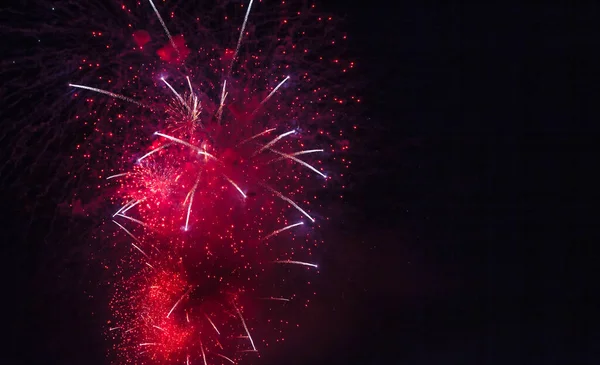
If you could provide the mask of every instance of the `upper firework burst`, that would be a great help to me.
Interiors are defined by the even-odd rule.
[[[312,232],[326,218],[318,190],[336,182],[350,163],[338,153],[348,148],[344,129],[337,127],[350,104],[357,101],[338,78],[355,66],[334,56],[337,43],[346,39],[331,29],[331,19],[314,12],[314,5],[262,1],[232,2],[153,2],[149,0],[104,7],[91,1],[87,15],[93,19],[95,9],[108,20],[90,32],[92,40],[71,56],[78,64],[69,74],[75,120],[85,126],[85,142],[78,145],[70,176],[91,179],[76,193],[83,202],[100,195],[111,203],[111,211],[102,230],[115,252],[126,254],[103,259],[112,272],[111,286],[115,291],[110,303],[112,317],[106,333],[115,340],[116,360],[128,363],[235,363],[265,350],[271,343],[283,340],[283,328],[291,321],[273,318],[273,306],[306,306],[314,293],[307,284],[319,268],[314,252],[320,241]],[[84,204],[84,214],[105,213],[101,205]],[[299,276],[289,279],[290,272]]]

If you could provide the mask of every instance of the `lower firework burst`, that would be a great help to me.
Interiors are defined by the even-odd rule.
[[[191,364],[234,363],[257,357],[268,344],[282,340],[281,326],[271,332],[260,324],[259,317],[272,325],[275,321],[263,310],[310,302],[296,293],[305,291],[319,268],[313,253],[319,243],[312,231],[326,218],[318,212],[321,205],[316,191],[335,182],[323,163],[348,147],[347,141],[334,142],[334,137],[342,137],[342,130],[330,131],[341,114],[334,108],[348,102],[336,95],[332,81],[321,87],[305,64],[323,60],[323,56],[313,55],[302,39],[314,37],[303,28],[306,18],[318,23],[325,20],[310,12],[314,5],[286,11],[287,16],[276,16],[273,34],[252,23],[253,0],[235,6],[243,9],[231,48],[215,41],[200,30],[201,47],[168,30],[175,14],[150,1],[120,7],[128,16],[145,6],[161,25],[166,41],[158,46],[152,42],[153,33],[129,25],[131,48],[143,56],[138,64],[128,63],[117,72],[93,72],[70,84],[75,100],[85,96],[87,115],[75,117],[94,127],[90,145],[95,146],[95,154],[83,153],[87,161],[94,158],[104,163],[90,163],[104,183],[93,187],[107,194],[114,208],[102,230],[115,248],[129,247],[124,256],[105,260],[114,270],[110,305],[112,316],[105,334],[113,341],[114,359],[119,363]],[[212,19],[196,19],[204,28],[223,29]],[[83,59],[79,70],[95,65],[88,59]],[[294,20],[300,23],[296,28],[286,30]],[[107,36],[98,30],[93,37]],[[344,64],[343,73],[354,64]],[[338,58],[329,61],[338,66]]]

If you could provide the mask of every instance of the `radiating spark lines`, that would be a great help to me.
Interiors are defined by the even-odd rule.
[[[221,354],[217,353],[214,354],[222,358],[227,360],[233,364],[235,364],[235,362],[229,358]]]
[[[261,103],[257,107],[252,113],[253,115],[270,99],[275,93],[290,77],[291,76],[286,76],[286,78],[277,85],[268,95],[265,99],[261,101]]]
[[[266,300],[279,301],[288,302],[291,300],[287,298],[275,297],[265,297],[263,298],[259,298],[262,300]]]
[[[172,46],[175,50],[177,53],[178,57],[181,57],[178,49],[166,25],[157,9],[152,0],[149,0],[150,3],[166,34]]]
[[[262,240],[266,240],[272,237],[277,235],[282,232],[297,226],[305,224],[302,222],[297,222],[299,223],[292,224],[282,228],[274,231],[268,235],[263,238]]]
[[[172,143],[167,143],[163,145],[152,150],[141,157],[137,159],[137,161],[138,163],[155,153],[158,152],[163,149],[172,145],[174,144]],[[126,172],[125,174],[127,174]]]
[[[296,133],[295,129],[290,131],[286,132],[278,136],[268,143],[260,148],[256,153],[255,151],[255,155],[269,148],[283,138],[289,135]]]
[[[245,15],[236,47],[233,57],[230,64],[229,70],[229,74],[231,73],[233,66],[234,63],[237,57],[241,44],[246,26],[247,22],[250,12],[252,6],[253,0],[250,0],[247,11]]]
[[[122,229],[131,237],[137,242],[141,244],[141,241],[136,237],[128,230],[120,224],[114,220],[111,220]]]
[[[154,132],[154,134],[173,141],[193,149],[197,151],[198,153],[209,157],[213,159],[217,160],[217,158],[205,151],[200,148],[182,140],[175,137],[158,132]]]
[[[318,265],[310,263],[300,261],[288,260],[280,260],[276,261],[272,261],[275,263],[282,264],[291,264],[307,266],[311,267],[318,268]]]
[[[120,99],[137,105],[140,106],[149,108],[148,106],[131,98],[125,96],[101,89],[87,86],[83,85],[73,84],[69,83],[68,85],[71,87],[83,89],[92,91],[110,96],[114,98]]]
[[[217,333],[219,336],[220,334],[220,332],[219,331],[213,322],[208,315],[208,314],[205,313],[205,315],[207,319]]]
[[[169,312],[167,316],[168,319],[174,310],[178,305],[191,290],[192,288],[191,286],[181,297],[173,306]]]
[[[182,97],[164,78],[161,78],[161,79],[169,88],[175,95],[177,98],[181,103],[183,105],[187,108],[189,109],[189,107]]]
[[[263,135],[270,132],[275,130],[277,128],[270,128],[251,137],[244,140],[237,145],[238,146],[239,146],[247,142]]]
[[[117,178],[123,176],[125,176],[129,174],[128,172],[124,172],[126,173],[121,173],[113,175],[107,177],[106,180],[111,180],[109,179]]]
[[[290,159],[303,165],[320,175],[324,178],[327,178],[327,176],[319,171],[315,168],[309,164],[302,160],[301,160],[294,156],[278,151],[272,149],[268,149],[271,151],[285,158]]]
[[[315,222],[315,219],[314,219],[305,211],[300,207],[293,201],[274,189],[267,185],[263,183],[261,185],[269,190],[276,195],[281,199],[287,202],[293,206],[313,222]]]
[[[243,197],[244,198],[246,198],[247,197],[245,193],[243,192],[239,186],[228,177],[225,175],[223,175],[226,180],[238,190]]]
[[[256,352],[257,351],[252,338],[249,331],[245,321],[240,310],[239,309],[235,304],[236,303],[232,303],[232,304],[238,313],[244,328],[247,334],[247,336],[251,343],[254,352],[255,351]]]

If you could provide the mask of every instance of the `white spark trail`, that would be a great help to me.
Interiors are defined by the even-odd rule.
[[[163,145],[152,150],[141,157],[137,159],[138,164],[139,163],[146,158],[155,153],[167,147],[172,145],[174,143],[168,143],[164,145]]]
[[[324,178],[327,178],[327,176],[321,172],[319,171],[311,165],[302,160],[301,160],[294,156],[278,151],[272,149],[268,149],[271,151],[285,158],[290,159],[301,164],[315,172],[320,175]]]
[[[293,156],[297,156],[306,154],[310,154],[324,151],[324,149],[313,149],[311,150],[305,150],[292,153],[291,153],[287,155]],[[278,161],[284,160],[287,157],[281,157],[272,160],[266,163],[272,163]]]
[[[296,133],[296,130],[292,130],[287,132],[286,132],[278,136],[268,143],[260,148],[258,151],[253,154],[253,156],[257,154],[258,154],[266,149],[270,148],[272,146],[280,140],[288,135]]]
[[[155,269],[152,265],[147,262],[145,264],[149,267],[155,270]]]
[[[310,263],[300,261],[288,260],[280,260],[278,261],[273,261],[274,263],[287,264],[293,264],[307,266],[318,268],[318,265]]]
[[[124,209],[134,202],[135,202],[135,199],[132,199],[119,209],[113,216],[114,217],[120,213]]]
[[[260,136],[270,132],[276,129],[277,128],[271,128],[257,134],[245,140],[244,140],[237,145],[238,146],[243,144],[247,142]]]
[[[188,195],[190,197],[190,201],[188,207],[186,221],[185,227],[185,231],[187,231],[188,230],[189,220],[191,212],[192,202],[193,204],[193,198],[199,182],[200,180],[200,174],[199,174],[195,184],[192,189]],[[187,202],[187,198],[186,196],[186,200]]]
[[[123,100],[143,107],[147,107],[149,108],[150,107],[146,105],[131,98],[105,90],[87,86],[83,85],[73,84],[69,83],[68,85],[72,87],[77,88],[88,90],[107,95],[117,99]]]
[[[113,175],[110,176],[105,179],[108,180],[119,177],[124,176],[130,174],[127,172],[123,173],[121,173]]]
[[[139,344],[139,346],[145,346],[158,345],[158,343],[143,343]]]
[[[204,348],[202,342],[203,341],[200,341],[201,349],[201,351],[203,359],[204,365],[207,365],[206,354],[205,356]]]
[[[118,327],[113,327],[109,328],[109,331],[113,331],[114,330],[122,328],[120,326]]]
[[[136,237],[128,230],[120,224],[114,220],[111,220],[122,229],[131,237],[137,242],[141,244],[141,241]]]
[[[189,109],[189,107],[182,97],[164,78],[161,78],[161,79],[170,89],[176,96],[181,103],[187,108]]]
[[[202,154],[216,160],[218,160],[217,158],[198,147],[191,144],[180,139],[158,132],[154,132],[154,134],[173,141],[193,149],[197,151],[200,154]]]
[[[233,185],[240,193],[243,197],[244,198],[248,197],[247,196],[241,189],[237,184],[228,177],[225,175],[223,175],[227,181]]]
[[[315,219],[313,218],[305,211],[294,202],[290,199],[285,196],[284,195],[265,184],[261,184],[261,185],[269,190],[279,197],[281,199],[287,202],[293,206],[299,211],[307,217],[313,222],[315,222]]]
[[[158,329],[164,332],[165,330],[162,328],[158,326],[154,325],[153,326],[153,327]]]
[[[131,243],[133,247],[140,251],[146,258],[150,259],[150,257],[139,247],[133,243]]]
[[[225,93],[226,87],[226,81],[228,80],[224,80],[223,89],[222,91],[220,104],[219,108],[217,112],[217,118],[219,123],[220,123],[222,116],[223,107],[225,99],[227,95],[226,91]]]
[[[145,198],[143,198],[141,199],[134,202],[136,203],[134,203],[122,211],[118,213],[120,214],[125,214],[126,212],[134,207],[145,200]]]
[[[208,315],[205,312],[205,315],[207,319],[212,326],[214,328],[218,335],[220,335],[220,332],[219,331]]]
[[[265,300],[282,301],[288,302],[291,300],[287,298],[273,297],[267,297],[265,298],[261,298],[259,299]]]
[[[150,228],[152,228],[149,225],[141,221],[131,217],[125,215],[121,213],[118,214],[118,216],[122,217],[139,224],[145,227]]]
[[[190,291],[191,291],[192,287],[190,287],[182,296],[174,305],[169,312],[167,316],[167,318],[169,318],[171,314],[177,306]]]
[[[243,326],[246,331],[248,338],[250,341],[252,345],[253,351],[257,351],[252,338],[249,331],[241,312],[237,306],[236,307],[235,303],[232,303],[238,314],[242,322]]]
[[[229,361],[233,364],[235,364],[235,362],[229,358],[221,354],[217,353],[214,354]]]
[[[265,99],[263,99],[259,105],[252,113],[253,116],[260,108],[261,108],[263,104],[267,102],[280,87],[290,78],[290,76],[286,76],[286,78],[277,85]]]
[[[176,51],[178,56],[180,58],[180,54],[178,49],[166,25],[157,9],[154,4],[152,0],[149,0],[150,3],[160,22],[165,32],[168,37],[171,44]]]
[[[195,94],[194,93],[191,82],[189,76],[186,76],[187,81],[189,86],[190,92],[191,94]]]
[[[292,224],[282,228],[274,231],[268,235],[263,238],[263,240],[266,240],[282,232],[297,226],[302,225],[305,223],[303,222],[297,222],[299,223]]]
[[[254,0],[250,0],[247,11],[245,15],[238,40],[235,52],[231,61],[229,69],[229,73],[231,73],[233,66],[240,48],[244,33],[247,22],[252,5],[253,1]]]

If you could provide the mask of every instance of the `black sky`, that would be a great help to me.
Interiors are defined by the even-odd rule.
[[[585,281],[573,280],[586,269],[576,259],[589,253],[581,227],[592,228],[591,204],[595,197],[589,180],[576,176],[590,166],[579,157],[592,155],[596,135],[600,30],[600,5],[480,5],[440,2],[358,2],[353,5],[342,1],[326,3],[331,12],[346,14],[350,48],[368,82],[364,90],[365,109],[353,147],[356,181],[342,208],[348,212],[327,234],[332,246],[325,254],[318,303],[303,319],[306,324],[282,349],[288,364],[598,364],[600,337],[592,316],[584,319],[581,312],[594,310],[597,298]],[[42,220],[56,201],[20,194],[15,186],[2,190],[2,234],[9,292],[2,299],[10,305],[4,315],[11,329],[6,331],[8,364],[103,364],[105,344],[98,332],[99,318],[88,314],[95,303],[79,290],[94,271],[87,260],[91,247],[49,247],[56,232],[48,232],[51,224]],[[48,255],[68,255],[68,261],[47,259]],[[13,186],[3,175],[1,183]]]

